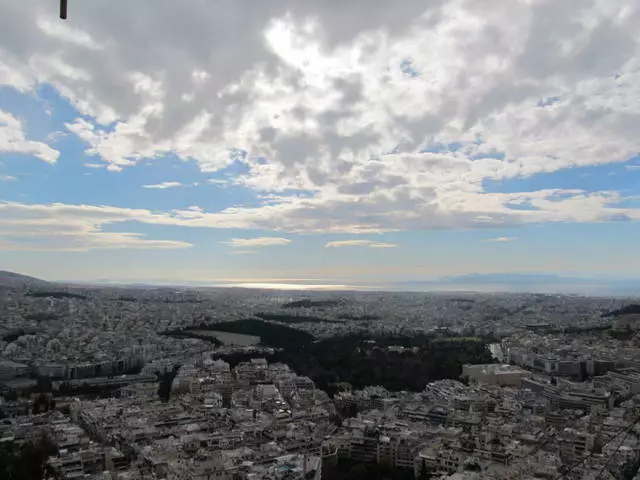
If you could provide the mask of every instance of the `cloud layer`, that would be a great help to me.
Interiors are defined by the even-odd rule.
[[[149,210],[107,206],[57,204],[28,204],[16,202],[0,202],[0,249],[37,249],[76,250],[106,248],[186,248],[188,243],[171,241],[149,240],[136,234],[103,232],[103,227],[135,221],[145,224],[212,229],[248,229],[252,228],[293,233],[324,232],[370,233],[389,230],[391,226],[399,230],[407,227],[402,223],[409,219],[422,228],[448,228],[454,226],[449,222],[458,218],[474,223],[478,228],[502,225],[506,222],[522,225],[542,219],[551,222],[594,222],[640,220],[640,209],[610,207],[620,201],[620,195],[613,193],[586,194],[580,191],[553,190],[527,194],[501,194],[496,201],[505,204],[518,205],[527,209],[513,211],[497,221],[489,217],[478,217],[476,210],[461,210],[452,216],[433,219],[419,211],[397,212],[398,218],[388,220],[384,227],[362,223],[354,227],[347,213],[341,217],[306,217],[307,209],[298,205],[304,200],[259,208],[230,208],[217,213],[207,213],[197,206],[165,212],[153,212]],[[227,245],[238,248],[288,244],[290,239],[274,237],[238,238],[230,240]],[[326,247],[365,246],[376,248],[392,248],[394,244],[364,240],[346,240],[327,243]]]
[[[640,152],[640,4],[627,0],[488,0],[480,5],[475,0],[371,2],[367,0],[340,2],[333,0],[248,2],[139,0],[120,10],[105,0],[75,3],[69,22],[56,22],[54,3],[0,0],[0,83],[26,92],[48,82],[81,113],[66,129],[87,144],[87,153],[115,173],[142,160],[170,155],[196,163],[203,172],[215,172],[237,163],[245,167],[233,182],[276,199],[258,207],[208,212],[197,209],[161,213],[105,207],[4,205],[11,210],[26,208],[46,218],[73,209],[67,223],[81,222],[83,238],[100,243],[116,241],[138,245],[151,240],[100,232],[100,226],[125,220],[206,228],[254,228],[281,232],[366,234],[409,229],[482,228],[546,222],[596,222],[640,219],[639,209],[623,208],[624,194],[616,191],[548,190],[504,194],[487,191],[487,182],[514,179],[571,168],[628,161]],[[59,153],[44,143],[27,141],[16,117],[0,113],[0,150],[28,153],[53,164]],[[167,242],[162,248],[186,246]]]
[[[146,239],[144,235],[133,233],[103,231],[103,227],[114,223],[144,219],[153,222],[154,214],[148,211],[96,206],[55,204],[51,205],[29,205],[7,202],[0,202],[0,250],[19,251],[83,251],[113,249],[178,249],[192,247],[189,243],[179,241]]]

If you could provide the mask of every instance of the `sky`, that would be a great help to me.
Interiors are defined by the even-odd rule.
[[[305,0],[237,1],[207,0],[96,0],[70,3],[68,21],[58,19],[58,1],[0,1],[0,268],[53,280],[130,282],[334,284],[348,285],[418,280],[474,273],[506,272],[632,278],[640,272],[640,77],[640,3],[634,0],[395,0]]]

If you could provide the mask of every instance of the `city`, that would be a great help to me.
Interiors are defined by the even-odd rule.
[[[5,273],[0,309],[4,324],[0,346],[1,443],[45,442],[50,450],[41,462],[54,478],[128,479],[393,478],[506,479],[535,478],[631,478],[640,464],[640,306],[629,299],[530,294],[399,293],[369,292],[294,292],[242,289],[134,288],[56,284]],[[330,356],[348,358],[347,371],[320,355],[331,348]],[[413,362],[419,368],[405,378],[398,370],[410,369]],[[317,351],[310,344],[297,348],[311,334]],[[304,351],[319,365],[311,368]],[[433,351],[433,359],[420,350]],[[267,334],[272,326],[278,335]]]

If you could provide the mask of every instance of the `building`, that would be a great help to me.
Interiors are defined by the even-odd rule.
[[[11,361],[6,360],[2,360],[0,363],[0,381],[8,380],[28,374],[28,366],[23,364]]]
[[[491,385],[520,387],[523,379],[529,377],[530,373],[516,366],[505,364],[480,364],[474,365],[468,364],[463,366],[463,371],[461,377],[472,383],[478,384]]]

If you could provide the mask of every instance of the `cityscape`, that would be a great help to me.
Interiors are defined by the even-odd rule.
[[[306,292],[239,288],[109,286],[57,284],[4,271],[0,276],[0,317],[4,320],[0,345],[1,445],[30,445],[38,451],[23,469],[36,464],[49,478],[72,479],[353,479],[357,478],[538,479],[633,479],[640,465],[640,305],[637,299],[503,293]],[[27,469],[14,478],[37,478]]]

